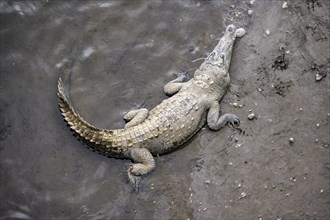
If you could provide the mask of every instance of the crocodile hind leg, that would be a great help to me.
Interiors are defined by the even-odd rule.
[[[149,113],[149,112],[146,108],[142,108],[142,109],[133,110],[128,112],[124,117],[125,120],[129,122],[127,124],[126,122],[125,128],[128,128],[136,125],[141,123],[148,117]]]
[[[139,187],[140,179],[141,181],[141,176],[146,174],[152,171],[155,167],[155,161],[151,153],[145,148],[131,148],[129,154],[130,158],[132,159],[134,163],[130,165],[127,172],[128,172],[128,177],[131,183],[133,184],[135,191],[137,191]]]
[[[214,101],[211,106],[208,112],[207,117],[207,124],[211,130],[218,130],[223,127],[228,123],[233,126],[238,125],[239,125],[240,121],[238,117],[236,115],[227,113],[220,116],[220,105],[218,101]]]
[[[182,87],[184,84],[184,82],[188,77],[186,72],[183,72],[179,73],[177,78],[167,83],[164,87],[164,92],[169,96],[173,95],[179,91]]]

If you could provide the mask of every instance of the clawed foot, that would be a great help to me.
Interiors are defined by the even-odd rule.
[[[137,193],[139,190],[141,179],[141,175],[138,171],[134,169],[134,165],[132,163],[129,167],[127,173],[128,171],[128,177],[130,182],[132,183],[134,191]]]
[[[232,126],[234,127],[239,126],[240,122],[239,118],[236,116],[237,115],[226,113],[228,114],[224,114],[226,115],[227,123]]]

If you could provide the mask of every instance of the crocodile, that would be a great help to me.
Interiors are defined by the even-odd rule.
[[[58,93],[60,109],[64,118],[77,136],[91,148],[95,151],[110,157],[129,159],[134,163],[129,165],[127,172],[129,181],[132,183],[134,188],[137,189],[142,177],[155,169],[155,161],[154,157],[174,150],[186,142],[206,124],[212,130],[218,130],[228,124],[234,126],[238,126],[240,122],[236,115],[228,113],[220,115],[220,105],[219,103],[229,86],[230,81],[229,70],[234,42],[237,37],[242,37],[245,33],[244,29],[231,24],[227,26],[224,34],[215,48],[205,59],[201,66],[196,70],[192,79],[187,80],[187,73],[178,74],[177,78],[171,81],[164,86],[164,92],[170,97],[164,100],[158,105],[149,111],[145,108],[129,111],[124,117],[127,123],[123,129],[110,130],[96,127],[87,122],[78,114],[74,110],[63,87],[63,83],[60,76],[58,82]]]

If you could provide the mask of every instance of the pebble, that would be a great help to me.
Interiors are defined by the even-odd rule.
[[[316,81],[320,81],[324,76],[320,74],[317,73],[315,77]]]
[[[294,138],[290,137],[292,138],[289,139],[290,143],[294,143]]]
[[[250,15],[250,17],[253,13],[253,11],[252,10],[248,10],[248,15]]]
[[[282,7],[283,9],[288,8],[288,5],[286,1],[284,3],[283,1]]]
[[[319,139],[315,139],[315,142],[318,143]]]
[[[259,90],[257,91],[262,92],[262,89],[260,88],[257,89]]]
[[[318,123],[317,122],[316,127],[320,127],[320,124]]]
[[[212,182],[210,180],[206,180],[205,183],[206,184],[210,184]]]
[[[270,33],[270,31],[268,29],[265,31],[266,35],[269,35]]]
[[[250,4],[253,5],[254,4],[256,0],[250,0]]]
[[[247,194],[244,192],[242,192],[240,197],[238,198],[240,199],[245,198]]]
[[[252,113],[248,115],[248,119],[251,120],[253,120],[255,118],[255,114],[253,113]]]

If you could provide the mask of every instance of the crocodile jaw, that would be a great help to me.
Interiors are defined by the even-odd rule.
[[[223,71],[228,73],[230,65],[231,58],[234,42],[236,38],[237,37],[241,37],[245,34],[245,30],[242,28],[238,28],[234,25],[230,24],[232,25],[227,26],[226,31],[224,35],[220,40],[218,44],[214,49],[209,55],[203,64],[209,64],[217,66],[223,69],[225,70]]]

